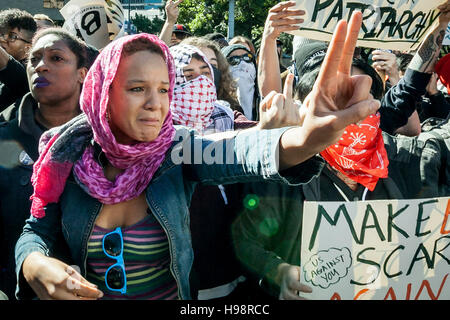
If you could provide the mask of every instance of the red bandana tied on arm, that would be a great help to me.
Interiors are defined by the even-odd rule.
[[[379,179],[388,177],[388,160],[381,129],[379,128],[380,122],[380,113],[368,117],[358,125],[353,124],[347,127],[343,135],[337,143],[330,146],[320,153],[325,160],[334,168],[349,178],[355,181],[373,191]]]

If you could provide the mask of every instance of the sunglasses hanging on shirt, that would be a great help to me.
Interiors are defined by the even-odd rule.
[[[120,292],[122,294],[126,294],[126,275],[124,262],[123,257],[123,238],[121,228],[117,227],[115,230],[107,234],[103,238],[102,243],[102,247],[105,254],[110,258],[116,260],[116,263],[108,268],[105,274],[105,283],[108,289],[112,291]]]

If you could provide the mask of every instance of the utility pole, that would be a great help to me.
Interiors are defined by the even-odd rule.
[[[229,0],[229,10],[228,29],[228,41],[235,36],[234,35],[234,24],[235,18],[235,0]]]
[[[131,7],[131,0],[128,0],[128,34],[131,34],[131,21],[130,17]]]

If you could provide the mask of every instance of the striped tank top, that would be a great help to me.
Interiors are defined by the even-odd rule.
[[[127,283],[127,290],[126,294],[109,290],[105,284],[105,272],[112,265],[116,263],[116,260],[110,258],[103,252],[102,245],[102,238],[108,233],[115,229],[105,229],[95,225],[91,236],[88,243],[87,270],[87,280],[96,285],[104,294],[103,298],[108,300],[115,299],[128,300],[126,299],[145,300],[171,300],[178,299],[177,286],[176,282],[169,269],[170,261],[169,243],[166,234],[159,223],[149,210],[148,215],[142,220],[133,225],[122,228],[122,232],[124,243],[124,249],[123,256],[125,267]]]

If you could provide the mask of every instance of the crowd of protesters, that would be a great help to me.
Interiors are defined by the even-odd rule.
[[[281,33],[297,30],[306,11],[294,9],[296,1],[280,2],[269,10],[259,48],[243,34],[230,39],[219,33],[193,35],[185,25],[177,23],[181,0],[166,2],[166,20],[159,35],[141,33],[116,37],[105,48],[98,48],[62,28],[46,16],[12,8],[0,11],[0,251],[0,299],[58,299],[81,300],[110,299],[173,299],[257,301],[261,299],[301,299],[313,289],[300,282],[300,244],[303,201],[350,201],[450,197],[449,149],[450,145],[450,55],[442,55],[442,35],[450,21],[450,0],[439,6],[440,16],[415,52],[405,52],[355,47],[363,15],[355,11],[348,22],[339,21],[330,43],[294,36],[291,65],[282,64]],[[277,230],[269,234],[260,227],[268,220],[276,222]],[[248,195],[259,197],[258,208],[248,208]]]

